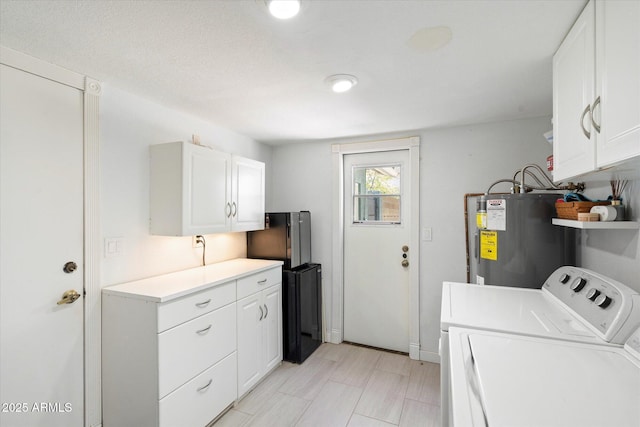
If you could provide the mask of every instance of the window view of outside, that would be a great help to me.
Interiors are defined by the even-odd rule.
[[[354,214],[354,223],[374,223],[397,224],[401,223],[400,210],[401,182],[401,166],[396,164],[391,166],[377,166],[355,167],[353,171],[354,197],[353,210]]]

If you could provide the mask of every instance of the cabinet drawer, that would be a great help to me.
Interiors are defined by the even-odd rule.
[[[173,327],[233,302],[236,300],[236,291],[235,280],[227,283],[220,285],[159,305],[158,310],[158,332],[162,332]]]
[[[237,280],[237,298],[241,299],[256,292],[263,290],[270,286],[281,283],[282,277],[282,271],[280,267],[269,269]]]
[[[159,427],[190,426],[205,426],[236,399],[237,392],[236,383],[236,356],[235,352],[208,369],[164,398],[159,401]]]
[[[210,366],[236,350],[236,302],[228,305],[173,328],[158,335],[158,397],[162,398],[172,391]]]

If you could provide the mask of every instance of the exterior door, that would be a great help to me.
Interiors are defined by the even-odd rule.
[[[409,256],[410,246],[410,200],[411,188],[409,150],[399,150],[371,153],[344,155],[344,339],[343,340],[392,350],[409,352],[409,293],[410,273]]]
[[[84,417],[83,304],[83,94],[80,90],[0,64],[0,236],[0,378],[0,426],[82,426]],[[65,292],[72,290],[80,295],[73,303],[60,303]]]

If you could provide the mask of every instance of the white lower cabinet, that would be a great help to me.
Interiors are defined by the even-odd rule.
[[[158,345],[158,362],[160,375],[159,380],[159,397],[162,398],[182,384],[188,379],[197,376],[205,368],[211,365],[213,361],[219,361],[236,350],[236,330],[235,326],[236,306],[234,302],[204,315],[159,334]]]
[[[218,414],[237,398],[236,385],[236,360],[235,353],[228,356],[193,379],[160,400],[159,405],[159,426],[205,426]]]
[[[233,260],[227,262],[110,287],[103,289],[102,310],[103,332],[103,427],[153,426],[164,427],[204,427],[245,392],[237,390],[243,367],[255,364],[256,372],[251,375],[250,388],[282,361],[281,262],[257,260]],[[239,292],[253,294],[239,301]],[[253,318],[253,327],[248,327],[249,312]],[[242,324],[235,323],[242,318]]]
[[[249,391],[267,374],[282,361],[282,308],[281,283],[277,284],[255,292],[237,301],[238,353],[238,396],[241,397]]]

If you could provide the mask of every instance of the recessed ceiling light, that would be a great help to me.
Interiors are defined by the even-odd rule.
[[[350,90],[354,86],[358,83],[358,79],[354,75],[340,74],[336,74],[338,75],[333,75],[326,78],[325,81],[331,88],[334,92],[338,93],[342,93]]]
[[[299,13],[300,9],[300,0],[271,0],[267,2],[269,11],[271,15],[279,19],[289,19],[295,16]]]

